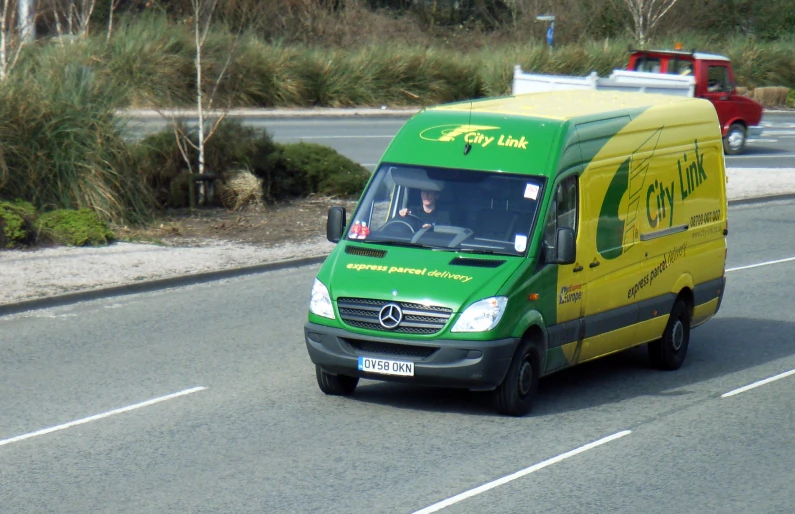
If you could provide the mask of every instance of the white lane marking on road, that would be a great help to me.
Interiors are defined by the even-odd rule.
[[[787,262],[795,261],[795,257],[791,257],[789,258],[781,259],[777,260],[764,262],[756,264],[749,265],[726,269],[725,272],[730,272],[748,269],[764,266],[782,263]]]
[[[748,141],[747,139],[747,144],[762,143],[775,143],[779,141],[776,139],[749,139]]]
[[[790,135],[794,134],[792,130],[764,130],[761,135],[768,136],[779,136]],[[755,140],[757,139],[749,139],[749,141]]]
[[[768,378],[728,392],[722,395],[721,397],[724,398],[730,397],[761,386],[769,383],[775,381],[782,379],[795,374],[795,370],[791,370]]]
[[[598,440],[562,454],[496,480],[464,492],[452,497],[415,512],[414,514],[429,514],[437,511],[512,481],[576,455],[623,437],[632,433],[630,430],[625,430]]]
[[[152,399],[146,401],[92,416],[52,427],[25,434],[7,439],[0,440],[0,446],[17,442],[39,436],[62,430],[108,417],[141,408],[150,406],[158,403],[204,390],[207,387],[196,387],[175,393]]]
[[[762,121],[759,126],[766,127],[789,128],[795,128],[795,123],[782,122]]]

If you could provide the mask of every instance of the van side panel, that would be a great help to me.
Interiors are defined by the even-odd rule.
[[[645,124],[634,121],[612,137],[586,168],[582,181],[582,204],[583,232],[589,236],[583,239],[584,263],[583,277],[586,283],[587,294],[584,316],[585,331],[579,363],[625,348],[635,342],[639,308],[637,303],[628,293],[637,285],[640,265],[643,256],[639,247],[638,227],[643,190],[649,163],[656,153],[660,130],[648,128]],[[583,148],[587,145],[586,132],[582,130]]]
[[[641,315],[638,337],[640,342],[656,339],[660,334],[657,324],[650,321],[657,316],[668,316],[678,293],[687,288],[696,305],[717,301],[722,283],[725,253],[724,229],[726,216],[724,196],[725,182],[722,147],[718,139],[702,136],[709,127],[681,126],[669,131],[673,137],[670,146],[650,170],[645,214],[640,224],[642,243],[644,247],[643,276],[649,278],[648,285],[637,292],[638,300],[654,307]],[[715,313],[714,309],[699,308],[694,314],[693,324],[697,325]],[[721,281],[720,287],[715,287],[714,280]]]
[[[724,228],[726,219],[725,174],[720,134],[714,112],[704,112],[705,101],[699,109],[667,109],[653,108],[633,117],[633,121],[608,141],[586,167],[581,180],[582,203],[581,228],[586,237],[578,239],[578,264],[584,266],[583,279],[587,291],[584,316],[584,339],[577,361],[582,362],[661,337],[677,295],[684,290],[695,304],[693,324],[697,325],[714,315],[723,283],[725,256]],[[586,129],[580,135],[583,150],[589,143]]]

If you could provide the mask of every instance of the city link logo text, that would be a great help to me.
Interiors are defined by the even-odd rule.
[[[420,137],[426,141],[441,142],[452,142],[463,136],[463,141],[472,145],[478,145],[483,148],[493,145],[499,147],[513,148],[523,150],[527,150],[528,141],[524,136],[516,137],[510,134],[502,134],[498,133],[492,135],[486,132],[502,129],[500,127],[492,126],[470,125],[444,125],[425,129],[420,133]]]

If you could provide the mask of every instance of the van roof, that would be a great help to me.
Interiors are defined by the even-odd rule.
[[[380,161],[386,163],[486,171],[507,171],[548,177],[570,162],[589,161],[599,147],[634,120],[642,120],[635,123],[636,131],[656,130],[664,126],[704,124],[701,133],[719,138],[720,132],[714,107],[708,100],[667,95],[587,90],[572,90],[501,97],[429,107],[410,118],[393,139]],[[579,126],[582,136],[595,143],[577,147]]]
[[[568,90],[550,92],[534,93],[496,98],[472,102],[461,102],[433,107],[427,110],[454,111],[471,111],[475,113],[500,115],[523,116],[561,121],[573,120],[577,118],[591,118],[596,115],[603,115],[607,113],[643,110],[651,107],[692,102],[703,102],[696,99],[671,95],[588,90]]]

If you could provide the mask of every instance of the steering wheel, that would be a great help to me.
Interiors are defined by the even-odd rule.
[[[408,230],[411,234],[415,234],[415,228],[408,222],[401,219],[392,219],[383,225],[380,230],[385,231],[390,229],[390,227],[401,227],[401,230],[409,229]]]

